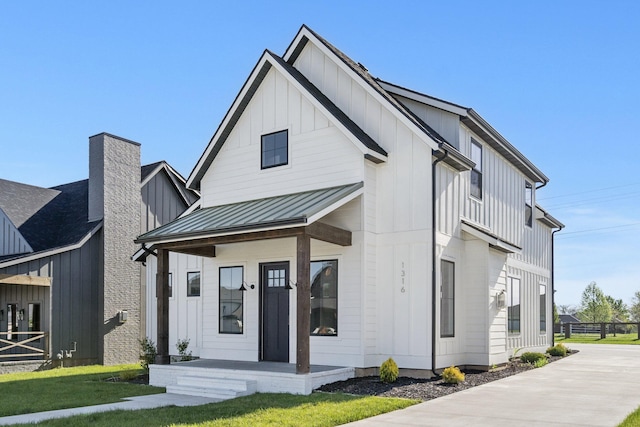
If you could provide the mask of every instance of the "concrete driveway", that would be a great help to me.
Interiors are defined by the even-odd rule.
[[[616,426],[640,405],[640,346],[622,345],[572,344],[567,347],[579,350],[577,354],[543,367],[407,408],[349,424],[347,426],[370,427],[395,426],[490,426],[494,427],[533,426]]]

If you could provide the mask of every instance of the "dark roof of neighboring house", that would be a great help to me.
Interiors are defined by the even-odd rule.
[[[48,189],[0,179],[0,207],[14,224],[31,247],[35,253],[72,245],[79,242],[98,225],[100,221],[88,222],[88,180],[83,180],[54,187]],[[141,183],[165,161],[141,166]],[[15,254],[0,257],[0,261],[10,259],[19,258],[31,254]]]
[[[580,321],[578,318],[573,315],[567,314],[561,314],[559,315],[560,321],[560,323],[564,324],[567,323],[579,323]]]
[[[163,161],[159,161],[151,164],[141,166],[141,181],[144,181],[157,167],[163,163],[167,163]]]
[[[21,227],[25,222],[55,198],[60,192],[53,189],[44,188],[2,179],[0,179],[0,206],[11,221],[17,228]]]

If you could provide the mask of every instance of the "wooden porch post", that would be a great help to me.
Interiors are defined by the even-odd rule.
[[[310,237],[304,233],[297,236],[297,337],[296,368],[296,374],[308,374],[310,371],[310,349],[309,345],[310,329]]]
[[[169,269],[169,251],[158,247],[157,253],[156,295],[157,297],[157,353],[155,361],[156,364],[170,364],[169,345],[168,341],[169,337],[169,277],[168,273]]]

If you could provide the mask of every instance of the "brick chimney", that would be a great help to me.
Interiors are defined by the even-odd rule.
[[[134,363],[138,361],[139,349],[141,285],[140,268],[130,257],[137,249],[133,241],[139,233],[140,223],[141,190],[140,185],[140,144],[106,133],[102,133],[89,138],[89,162],[88,221],[103,220],[103,269],[100,280],[101,286],[98,293],[102,298],[100,305],[103,316],[98,316],[103,336],[102,342],[99,346],[99,356],[103,364],[108,365],[123,363]],[[127,311],[127,319],[123,322],[118,314],[123,311]]]

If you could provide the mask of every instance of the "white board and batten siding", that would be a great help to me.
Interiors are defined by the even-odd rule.
[[[363,154],[348,138],[293,85],[273,67],[267,74],[212,164],[204,175],[201,185],[203,207],[218,205],[349,184],[364,181]],[[261,135],[288,130],[288,165],[261,170]]]
[[[189,339],[189,344],[187,352],[192,352],[194,356],[200,356],[202,345],[203,299],[205,294],[211,290],[206,289],[207,278],[202,267],[202,258],[194,256],[170,252],[169,257],[169,273],[171,274],[172,292],[169,302],[169,353],[173,355],[179,354],[176,345],[179,340]],[[147,288],[146,299],[146,336],[157,344],[157,312],[156,283],[157,261],[155,256],[148,256],[146,263],[146,284]],[[187,276],[188,272],[200,272],[201,288],[201,293],[199,297],[193,296],[187,296]]]

